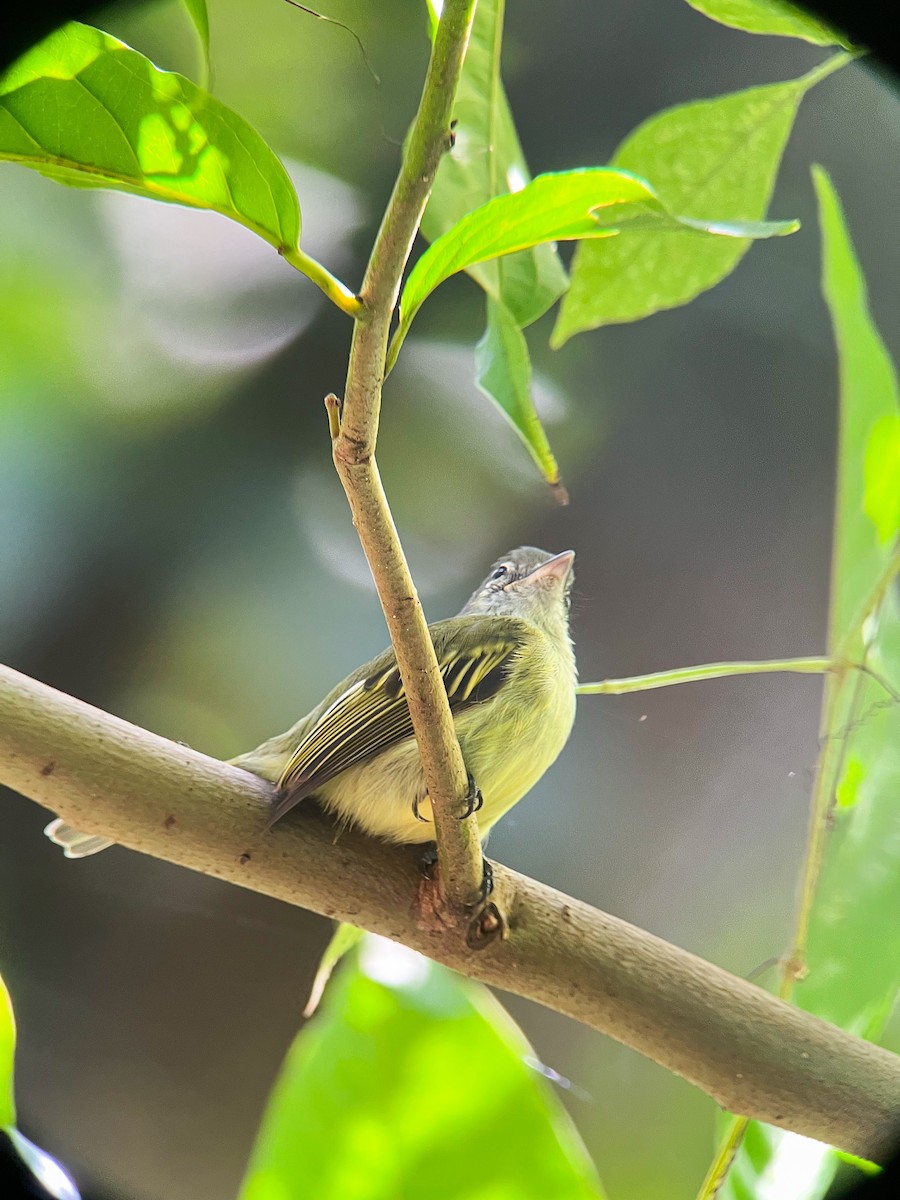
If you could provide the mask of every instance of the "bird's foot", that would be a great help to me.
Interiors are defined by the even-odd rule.
[[[509,935],[507,921],[497,904],[489,899],[494,889],[494,875],[491,863],[486,858],[482,858],[482,880],[477,899],[467,909],[469,915],[465,916],[449,908],[441,887],[437,849],[435,844],[430,844],[420,857],[420,868],[423,878],[418,890],[417,903],[417,923],[420,928],[435,933],[441,933],[458,926],[461,916],[467,926],[465,935],[467,945],[474,950],[484,949],[496,940],[505,938]]]
[[[472,814],[480,811],[483,806],[484,800],[483,795],[472,774],[467,771],[468,788],[464,800],[466,805],[465,810],[460,816],[460,820],[468,819]]]

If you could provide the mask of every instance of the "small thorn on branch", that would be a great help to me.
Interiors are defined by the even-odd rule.
[[[339,437],[341,430],[341,402],[335,393],[330,393],[326,396],[324,401],[328,416],[329,432],[332,441],[334,441]]]

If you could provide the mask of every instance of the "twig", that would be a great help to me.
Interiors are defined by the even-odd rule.
[[[612,1036],[696,1084],[727,1109],[813,1137],[875,1161],[883,1161],[897,1136],[900,1117],[900,1059],[772,996],[757,987],[647,933],[525,877],[497,866],[497,888],[509,912],[509,936],[475,953],[460,940],[421,929],[409,900],[418,874],[414,854],[349,832],[336,839],[333,824],[310,810],[263,836],[272,790],[262,779],[135,727],[4,667],[0,667],[0,780],[79,827],[166,860],[360,926],[410,946],[472,977],[536,1001]]]
[[[355,324],[339,430],[333,438],[333,456],[382,605],[406,693],[433,812],[443,891],[451,915],[459,922],[477,898],[481,882],[481,851],[475,819],[457,820],[469,784],[430,635],[389,508],[374,457],[389,331],[403,273],[442,154],[448,146],[452,106],[474,15],[475,0],[445,0],[419,107],[405,150],[401,168],[376,239],[360,293],[367,315]],[[334,434],[335,407],[333,403],[328,416]]]
[[[825,657],[800,657],[791,659],[752,661],[738,661],[711,663],[630,677],[580,684],[577,689],[578,694],[621,694],[655,689],[684,683],[753,674],[785,672],[790,673],[821,674],[852,664],[837,664]]]

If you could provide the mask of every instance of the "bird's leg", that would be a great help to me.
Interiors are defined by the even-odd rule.
[[[479,892],[480,903],[486,901],[488,897],[492,893],[494,885],[493,868],[489,860],[482,856],[482,880]]]
[[[467,792],[464,798],[466,806],[465,810],[461,815],[459,819],[464,820],[468,818],[474,813],[480,811],[484,802],[483,794],[477,785],[471,772],[467,772],[468,787]]]
[[[425,849],[420,857],[419,866],[420,871],[424,878],[430,880],[435,878],[435,869],[438,863],[438,855],[436,843],[432,842],[427,844]]]
[[[438,853],[436,843],[429,843],[420,858],[420,872],[426,880],[434,881],[437,875],[438,859]],[[494,886],[493,871],[492,865],[486,858],[482,856],[482,879],[477,904],[484,903],[491,894]]]

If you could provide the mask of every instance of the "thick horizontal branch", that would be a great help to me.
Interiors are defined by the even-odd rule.
[[[4,667],[0,667],[0,780],[85,831],[108,836],[130,848],[354,924],[403,943],[471,977],[546,1005],[621,1041],[702,1088],[726,1108],[832,1144],[878,1162],[884,1158],[900,1128],[900,1058],[782,1002],[762,990],[654,936],[514,872],[496,867],[496,880],[509,920],[509,937],[473,951],[455,926],[440,934],[418,927],[414,900],[419,879],[414,853],[348,832],[336,839],[333,825],[311,809],[264,834],[272,789],[257,777],[135,727]]]

